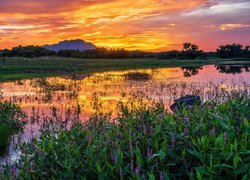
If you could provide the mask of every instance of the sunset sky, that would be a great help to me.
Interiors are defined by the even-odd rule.
[[[40,45],[56,43],[61,40],[80,39],[91,42],[100,47],[114,48],[137,49],[149,51],[159,51],[173,49],[180,49],[183,42],[190,42],[199,44],[201,49],[208,51],[215,50],[218,45],[235,42],[250,46],[250,0],[145,0],[22,0],[0,0],[0,49],[13,47],[19,45]]]

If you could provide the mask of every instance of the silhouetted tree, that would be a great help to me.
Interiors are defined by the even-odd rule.
[[[183,44],[183,50],[179,53],[177,54],[177,58],[180,59],[193,59],[200,58],[204,59],[206,58],[206,54],[203,51],[199,50],[199,46],[195,44],[192,44],[187,42]]]
[[[219,48],[217,50],[217,56],[221,58],[229,58],[242,57],[246,56],[245,57],[249,55],[249,46],[244,47],[243,45],[234,43],[235,44],[230,44],[219,46]]]

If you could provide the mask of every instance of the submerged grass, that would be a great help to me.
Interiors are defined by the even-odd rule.
[[[170,60],[146,59],[79,59],[69,58],[47,57],[43,57],[34,59],[24,58],[14,58],[0,59],[0,82],[6,81],[23,79],[39,77],[43,77],[55,75],[61,75],[73,73],[90,73],[111,70],[120,70],[138,68],[171,67],[200,66],[204,65],[213,64],[217,64],[232,63],[237,62],[237,64],[241,63],[245,63],[246,59],[242,62],[238,59],[237,60],[231,59],[224,60],[218,59],[214,59],[204,60],[200,59],[192,60],[178,60],[174,59]]]
[[[206,103],[203,107],[196,107],[188,111],[184,109],[174,114],[165,111],[162,104],[157,104],[151,108],[144,106],[137,108],[129,109],[125,106],[121,105],[122,114],[116,119],[110,120],[109,116],[103,116],[97,115],[91,118],[89,122],[84,123],[76,122],[70,130],[61,127],[57,132],[48,130],[43,131],[42,135],[31,142],[23,145],[21,158],[18,164],[18,173],[14,174],[5,172],[4,178],[8,178],[35,179],[109,179],[202,179],[206,178],[213,179],[249,179],[250,175],[250,99],[241,97],[243,98],[230,99],[223,103],[213,102]]]

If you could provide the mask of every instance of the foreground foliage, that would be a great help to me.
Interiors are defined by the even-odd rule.
[[[80,178],[93,179],[99,178],[122,179],[178,179],[182,178],[197,179],[209,178],[230,179],[248,179],[250,176],[250,127],[249,123],[250,117],[250,100],[241,98],[236,100],[229,100],[225,103],[221,104],[210,102],[202,107],[198,107],[188,111],[184,109],[176,114],[165,113],[161,105],[156,105],[155,108],[144,108],[129,110],[124,106],[121,106],[123,113],[119,118],[111,122],[108,117],[103,117],[95,116],[88,123],[84,124],[77,123],[72,126],[71,130],[67,130],[62,128],[58,132],[44,131],[40,138],[36,139],[31,143],[23,145],[21,159],[19,163],[19,176],[25,179],[34,179],[38,178],[45,179],[49,178],[62,179],[82,179]]]
[[[9,141],[9,138],[14,134],[21,130],[24,126],[25,122],[25,118],[26,116],[24,112],[18,106],[13,103],[9,102],[0,102],[0,147],[4,147],[8,145]]]

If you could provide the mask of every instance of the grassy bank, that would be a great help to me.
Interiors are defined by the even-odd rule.
[[[24,79],[38,77],[44,77],[54,75],[60,75],[78,73],[90,73],[111,70],[120,70],[127,69],[140,68],[173,67],[200,66],[204,65],[213,64],[237,63],[237,64],[246,62],[245,60],[237,59],[219,60],[221,59],[199,60],[169,60],[147,59],[83,59],[62,58],[54,57],[49,57],[45,58],[37,58],[33,59],[23,58],[10,58],[0,59],[0,82],[7,81]]]
[[[230,99],[224,103],[211,102],[201,107],[197,107],[189,111],[183,110],[175,114],[165,112],[160,103],[152,108],[141,107],[138,109],[129,110],[122,106],[123,112],[119,118],[114,122],[107,117],[94,116],[90,121],[85,124],[76,123],[69,131],[62,128],[58,132],[43,131],[41,137],[28,144],[24,144],[20,161],[18,165],[18,173],[14,174],[12,170],[3,176],[12,179],[15,175],[21,179],[109,179],[213,179],[248,179],[250,175],[250,127],[249,123],[250,117],[250,99],[244,98],[239,98],[234,100]]]

